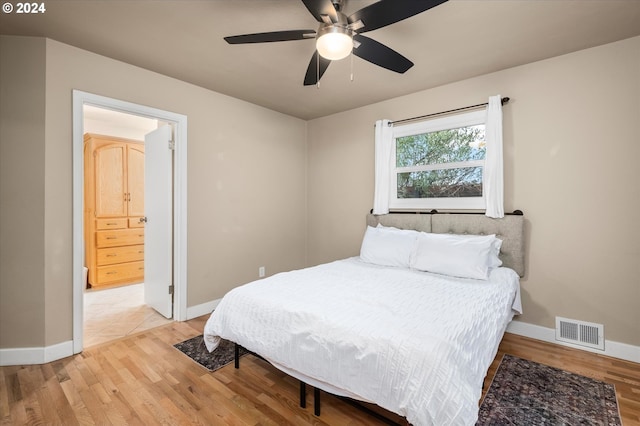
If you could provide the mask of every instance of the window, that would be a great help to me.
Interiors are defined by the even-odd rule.
[[[391,158],[392,162],[390,177],[390,192],[389,207],[394,208],[437,209],[484,209],[483,188],[483,171],[486,151],[485,146],[485,123],[486,113],[482,110],[406,125],[394,126],[392,131],[393,139]]]

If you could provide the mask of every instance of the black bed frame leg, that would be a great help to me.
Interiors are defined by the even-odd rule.
[[[299,381],[300,387],[300,396],[299,394],[300,400],[300,407],[302,408],[306,408],[306,385],[303,381]]]
[[[316,416],[320,416],[320,389],[314,387],[314,413]]]
[[[234,365],[236,369],[239,369],[239,358],[240,360],[239,352],[240,346],[236,343],[235,342],[234,353]]]

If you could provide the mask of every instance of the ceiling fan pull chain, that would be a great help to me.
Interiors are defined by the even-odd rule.
[[[319,70],[320,66],[319,61],[320,63],[319,54],[319,53],[316,49],[316,66],[317,76],[316,85],[318,90],[320,87],[320,79]]]
[[[350,81],[353,82],[354,80],[353,63],[353,50],[352,53],[350,55],[350,71],[351,69],[350,76]]]

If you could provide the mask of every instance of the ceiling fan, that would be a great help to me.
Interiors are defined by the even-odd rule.
[[[317,31],[309,29],[280,31],[248,34],[224,37],[229,44],[240,44],[273,42],[312,39],[316,38],[316,50],[312,56],[304,80],[304,86],[317,84],[332,60],[341,60],[351,53],[374,64],[402,74],[414,65],[411,61],[392,49],[362,34],[397,22],[423,12],[448,0],[382,0],[363,8],[348,16],[342,12],[343,0],[301,0],[320,25]]]

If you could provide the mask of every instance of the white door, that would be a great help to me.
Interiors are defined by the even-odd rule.
[[[172,166],[173,152],[170,146],[172,133],[171,126],[167,125],[155,130],[145,136],[145,187],[144,206],[146,219],[144,237],[145,252],[144,259],[144,285],[145,303],[153,308],[167,318],[172,318],[173,266],[172,251],[172,215],[173,179]]]

